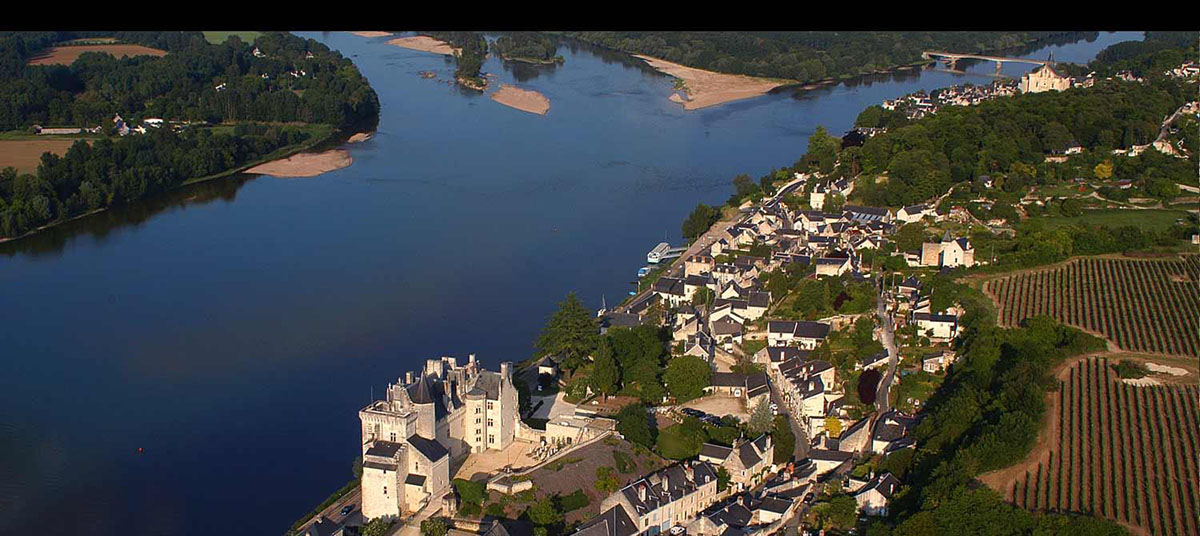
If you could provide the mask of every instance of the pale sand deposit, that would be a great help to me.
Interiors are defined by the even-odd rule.
[[[642,55],[634,56],[647,62],[652,68],[669,75],[681,79],[684,83],[688,97],[686,100],[674,92],[669,100],[682,104],[685,110],[695,110],[732,101],[760,96],[775,88],[792,83],[788,81],[718,73],[684,66],[660,59]]]
[[[372,138],[373,133],[364,133],[360,132],[353,135],[348,139],[348,143],[353,143],[364,142]]]
[[[1174,376],[1183,376],[1189,374],[1186,369],[1157,364],[1152,362],[1146,362],[1145,365],[1149,371],[1160,373],[1165,373]]]
[[[491,99],[501,104],[523,111],[541,115],[545,115],[550,107],[549,99],[537,91],[523,89],[507,84],[502,84],[499,89],[491,94]]]
[[[453,48],[447,43],[428,36],[420,35],[416,36],[390,39],[387,44],[410,49],[446,55],[454,55],[458,53],[459,49]]]
[[[376,31],[353,31],[352,34],[362,37],[369,38],[374,38],[391,36],[393,34],[390,32]]]
[[[264,163],[246,170],[247,173],[262,174],[282,178],[313,177],[331,171],[349,166],[354,161],[345,149],[333,149],[319,153],[300,153],[285,159]]]

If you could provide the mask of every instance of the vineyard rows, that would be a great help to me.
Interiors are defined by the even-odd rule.
[[[1052,438],[1050,451],[1006,489],[1007,499],[1029,510],[1083,512],[1141,528],[1151,535],[1199,534],[1198,521],[1200,437],[1197,406],[1200,395],[1200,386],[1134,386],[1119,381],[1108,360],[1095,358],[1081,361],[1070,370],[1068,379],[1061,381],[1058,396],[1058,437]]]
[[[1080,258],[1057,267],[1014,274],[987,281],[983,289],[998,305],[998,322],[1005,326],[1015,326],[1025,318],[1046,314],[1064,323],[1102,334],[1123,349],[1129,351],[1194,356],[1200,356],[1200,256],[1190,255],[1183,258],[1167,260],[1142,260],[1099,258]]]

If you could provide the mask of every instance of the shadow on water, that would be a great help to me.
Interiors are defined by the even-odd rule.
[[[49,228],[17,240],[0,243],[0,255],[11,256],[22,254],[34,257],[42,257],[60,254],[73,239],[85,235],[89,236],[97,242],[104,242],[113,231],[126,227],[137,227],[151,218],[168,211],[189,206],[206,204],[215,201],[232,202],[241,186],[259,176],[251,174],[238,174],[233,176],[187,186],[129,204],[111,207],[106,210]]]

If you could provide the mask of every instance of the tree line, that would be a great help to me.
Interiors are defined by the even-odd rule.
[[[278,149],[307,141],[311,135],[299,128],[249,124],[238,124],[233,134],[214,133],[209,129],[189,129],[177,134],[166,128],[151,130],[145,135],[132,135],[117,139],[101,138],[91,144],[83,140],[76,141],[62,157],[48,152],[43,155],[36,174],[19,174],[11,167],[0,170],[0,237],[20,236],[42,226],[113,205],[124,204],[171,189],[190,179],[221,173],[261,158]]]
[[[123,41],[167,50],[166,57],[142,56],[119,58],[101,52],[85,53],[70,65],[28,66],[28,61],[47,47],[64,40],[91,36],[82,32],[8,33],[0,33],[0,130],[28,129],[33,124],[88,127],[106,122],[117,113],[128,119],[151,117],[219,123],[227,121],[260,121],[322,123],[341,127],[376,119],[379,107],[377,95],[351,61],[317,41],[281,33],[263,34],[252,45],[234,37],[219,45],[209,44],[200,32],[153,32],[103,33]],[[256,46],[263,58],[252,54]]]
[[[556,38],[537,32],[510,32],[498,37],[491,45],[491,49],[506,59],[529,60],[540,62],[555,62],[560,63],[564,61],[561,55],[557,55],[558,43]]]
[[[921,62],[921,52],[929,50],[945,50],[968,53],[995,52],[1062,37],[1063,32],[839,32],[823,31],[789,32],[624,32],[577,31],[564,34],[577,39],[634,54],[644,54],[689,66],[718,72],[794,80],[801,83],[846,78],[875,73]]]

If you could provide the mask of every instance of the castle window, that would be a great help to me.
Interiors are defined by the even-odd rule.
[[[395,432],[391,432],[390,435],[390,441],[392,442],[396,442],[396,434]]]
[[[490,433],[488,437],[489,443],[495,443],[494,435],[490,435]]]
[[[383,487],[383,491],[384,495],[387,495],[387,489],[386,485]]]
[[[494,422],[492,419],[488,419],[488,426],[490,427],[494,426]]]
[[[494,409],[494,405],[492,401],[488,401],[487,403],[487,407],[489,410]]]

